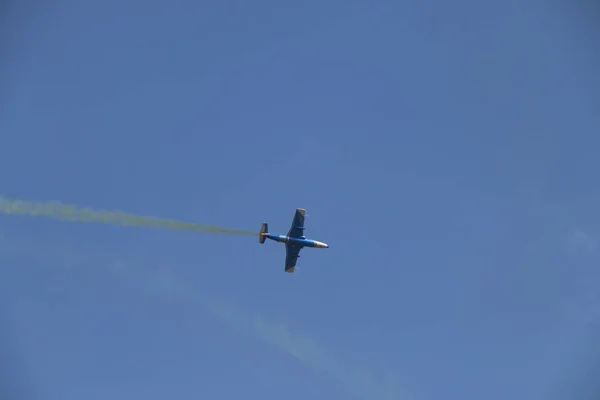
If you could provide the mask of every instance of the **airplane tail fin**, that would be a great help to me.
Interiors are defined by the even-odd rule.
[[[268,233],[268,225],[267,223],[263,223],[260,230],[259,235],[259,243],[263,244],[265,242],[266,236]]]

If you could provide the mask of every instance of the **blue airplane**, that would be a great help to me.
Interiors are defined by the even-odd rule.
[[[295,269],[300,250],[304,247],[325,248],[330,248],[327,244],[319,241],[307,239],[305,238],[304,233],[305,209],[298,208],[295,213],[293,221],[287,235],[276,235],[268,233],[268,224],[263,222],[259,234],[259,243],[263,244],[267,238],[277,242],[285,243],[286,251],[285,271],[289,273],[293,273]]]

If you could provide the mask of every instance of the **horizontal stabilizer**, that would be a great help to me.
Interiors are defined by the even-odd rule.
[[[260,230],[259,235],[259,243],[262,244],[264,243],[268,234],[268,225],[267,223],[263,223]]]

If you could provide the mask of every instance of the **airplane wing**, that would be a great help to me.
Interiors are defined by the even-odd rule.
[[[294,217],[292,224],[287,234],[288,237],[298,238],[304,236],[305,209],[297,208]]]
[[[286,252],[285,271],[289,273],[293,273],[299,256],[300,250],[303,248],[300,245],[291,243],[286,243],[285,248],[286,246]]]

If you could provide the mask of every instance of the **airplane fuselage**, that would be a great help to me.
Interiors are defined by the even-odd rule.
[[[290,243],[297,244],[303,247],[324,248],[330,248],[327,244],[319,241],[307,239],[303,237],[296,238],[294,237],[289,237],[284,235],[264,234],[268,239],[278,242],[285,243]]]

